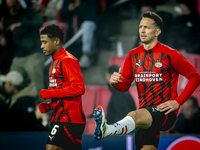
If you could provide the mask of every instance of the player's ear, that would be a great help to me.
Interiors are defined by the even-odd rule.
[[[156,35],[154,36],[158,37],[160,35],[161,31],[162,30],[158,28],[156,31]]]
[[[61,41],[60,40],[59,38],[55,38],[54,42],[55,42],[56,45],[59,45]]]

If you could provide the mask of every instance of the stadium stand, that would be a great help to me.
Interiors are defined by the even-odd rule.
[[[95,108],[97,96],[97,91],[99,87],[100,86],[90,85],[86,85],[85,89],[85,93],[82,97],[82,103],[85,115],[87,116],[85,117],[92,115],[93,113],[94,108]]]
[[[99,86],[93,85],[86,85],[85,88],[85,93],[82,97],[82,103],[84,112],[86,116],[86,124],[84,132],[87,133],[93,133],[93,132],[95,128],[95,122],[93,118],[89,118],[87,117],[92,116],[96,103],[97,97],[97,92],[99,88]]]
[[[102,86],[98,89],[97,96],[97,101],[96,105],[101,105],[104,109],[105,116],[107,113],[107,107],[111,96],[111,92],[109,90],[107,86]]]
[[[93,133],[95,129],[95,123],[94,118],[86,118],[86,124],[85,128],[84,133],[89,133],[93,134]]]
[[[110,57],[109,61],[109,65],[120,65],[118,66],[123,67],[124,62],[126,58],[126,56],[119,57],[115,56],[114,57]]]

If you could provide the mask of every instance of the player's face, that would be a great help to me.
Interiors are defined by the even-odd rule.
[[[46,35],[40,35],[41,45],[42,50],[43,48],[43,53],[46,55],[54,55],[56,53],[56,49],[54,40],[50,38]]]
[[[159,28],[155,26],[155,24],[154,20],[153,20],[149,18],[143,18],[140,23],[139,28],[140,39],[143,44],[149,44],[155,40],[159,34],[159,32],[157,32],[161,29],[157,29]]]

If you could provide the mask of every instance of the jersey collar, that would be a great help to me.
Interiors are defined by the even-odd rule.
[[[144,49],[146,52],[153,52],[157,50],[161,45],[160,41],[159,43],[158,41],[157,43],[153,48],[148,50]]]
[[[54,59],[58,59],[58,58],[63,56],[66,52],[65,48],[64,47],[58,51],[54,56],[51,57]]]

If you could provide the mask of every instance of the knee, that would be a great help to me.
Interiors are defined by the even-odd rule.
[[[138,119],[137,118],[139,117],[137,111],[132,111],[130,112],[126,115],[132,117],[135,122],[137,122]]]
[[[138,126],[142,128],[149,128],[151,126],[152,122],[152,120],[153,120],[151,115],[147,109],[138,109],[140,110],[131,111],[130,114],[129,112],[127,116],[131,116],[135,122],[136,126]]]
[[[157,148],[153,145],[147,145],[143,146],[141,150],[157,150]]]

